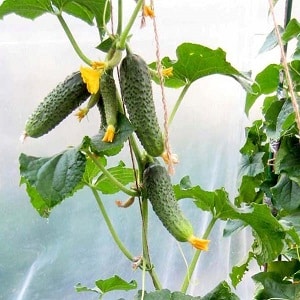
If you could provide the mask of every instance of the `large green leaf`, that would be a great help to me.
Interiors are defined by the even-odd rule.
[[[0,7],[0,18],[2,18],[6,15],[13,13],[26,18],[34,19],[46,13],[50,13],[54,14],[58,13],[62,11],[69,14],[81,19],[89,24],[93,24],[93,19],[95,18],[97,23],[97,27],[101,30],[103,30],[103,16],[104,12],[105,0],[5,0]],[[110,11],[108,8],[105,18],[105,22],[107,22],[110,16]]]
[[[0,7],[0,18],[2,19],[5,15],[13,13],[17,14],[17,15],[31,19],[35,19],[35,18],[40,16],[45,13],[54,13],[52,5],[51,0],[5,0]]]
[[[228,75],[236,79],[235,77],[242,77],[246,79],[246,76],[233,67],[226,59],[226,54],[223,50],[219,48],[215,50],[209,48],[199,44],[187,43],[183,43],[176,48],[177,61],[167,57],[162,58],[162,65],[166,68],[173,67],[173,75],[168,78],[165,78],[165,85],[169,87],[180,87],[193,82],[205,76],[208,76],[214,74]],[[156,68],[156,63],[153,63],[149,66],[154,69]]]
[[[259,174],[264,172],[264,167],[263,158],[266,154],[264,152],[260,152],[253,155],[242,155],[242,157],[240,165],[239,177],[241,178],[246,175],[247,176],[253,176],[253,177]]]
[[[33,205],[42,216],[47,216],[50,212],[51,208],[58,204],[67,197],[71,196],[77,189],[85,170],[86,158],[77,148],[72,148],[51,157],[38,157],[28,156],[22,153],[19,158],[20,167],[21,183],[25,183],[27,187],[27,192],[31,199]]]
[[[278,182],[271,190],[273,194],[273,202],[274,206],[278,209],[283,209],[287,211],[291,212],[300,208],[300,187],[297,183],[293,181],[284,173],[282,173],[279,178]]]
[[[209,211],[217,218],[224,220],[241,220],[252,228],[256,242],[255,246],[253,250],[259,264],[263,264],[273,260],[280,254],[283,247],[283,240],[285,236],[284,228],[271,213],[267,205],[251,203],[251,205],[240,208],[235,207],[230,201],[227,194],[222,188],[215,191],[204,191],[198,186],[185,189],[178,185],[174,185],[174,191],[177,199],[189,198],[193,199],[196,206],[203,210]]]
[[[273,299],[289,299],[293,300],[300,299],[300,284],[296,283],[292,284],[291,282],[287,281],[283,281],[280,275],[276,273],[272,272],[262,272],[257,274],[252,277],[255,281],[261,283],[263,287],[254,298],[258,300]]]

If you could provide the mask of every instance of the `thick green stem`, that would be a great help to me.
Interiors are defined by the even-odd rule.
[[[138,0],[138,1],[134,10],[127,24],[120,37],[119,42],[117,45],[117,48],[122,50],[125,49],[126,45],[126,41],[130,31],[135,21],[144,1],[145,0]]]
[[[191,262],[186,273],[183,283],[181,287],[181,291],[182,293],[186,293],[187,290],[192,276],[196,266],[199,258],[202,251],[200,250],[196,250],[193,257]],[[205,239],[207,239],[210,233],[213,228],[215,223],[217,220],[218,219],[214,216],[211,220],[202,238]]]
[[[107,213],[100,197],[97,190],[94,187],[90,186],[97,202],[101,212],[103,216],[107,226],[115,242],[123,254],[131,261],[135,260],[134,259],[133,255],[129,252],[120,239],[113,226]]]
[[[65,32],[75,51],[82,60],[89,65],[91,65],[92,61],[87,57],[85,56],[79,47],[70,30],[64,19],[61,14],[57,14],[57,17]]]
[[[169,117],[168,121],[168,125],[170,126],[174,118],[181,103],[191,84],[192,83],[187,83],[189,84],[185,85],[179,96],[177,100]]]
[[[139,195],[139,193],[137,191],[129,189],[126,187],[120,182],[107,170],[105,168],[95,156],[94,154],[89,151],[86,151],[87,155],[92,159],[95,164],[102,172],[105,175],[122,191],[128,195],[134,197]]]

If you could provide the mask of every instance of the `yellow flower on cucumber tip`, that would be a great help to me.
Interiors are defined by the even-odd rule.
[[[148,17],[149,16],[150,18],[154,18],[155,16],[154,11],[150,6],[146,5],[145,5],[143,7],[143,15],[144,17]]]
[[[75,115],[78,119],[79,123],[88,113],[89,109],[86,107],[82,108],[79,108],[77,112],[76,111]]]
[[[167,77],[165,78],[172,77],[173,75],[173,67],[168,67],[170,68],[166,68],[162,69],[162,73],[163,77]]]
[[[113,142],[113,141],[115,134],[115,127],[112,125],[108,125],[107,129],[106,130],[105,134],[102,140],[104,142]]]
[[[208,246],[210,242],[210,241],[205,239],[201,239],[193,235],[192,235],[188,238],[188,242],[197,249],[200,250],[208,251]]]
[[[106,62],[98,61],[94,61],[96,62],[92,62],[92,67],[80,67],[80,72],[84,83],[86,83],[88,91],[92,94],[96,94],[98,91],[100,87],[100,78],[103,73],[107,67],[107,63]]]

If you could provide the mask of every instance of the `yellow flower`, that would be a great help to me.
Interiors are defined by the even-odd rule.
[[[168,78],[173,76],[173,67],[168,67],[170,68],[166,68],[162,70],[162,74],[164,78],[165,77]]]
[[[188,242],[192,244],[195,248],[199,250],[203,250],[207,251],[208,249],[208,245],[210,241],[208,240],[198,238],[193,235],[188,239]]]
[[[77,116],[78,120],[79,120],[79,122],[88,114],[89,108],[87,107],[83,107],[85,108],[79,108],[77,112],[76,111],[75,116]]]
[[[109,125],[106,130],[105,134],[102,140],[102,141],[107,142],[113,142],[113,141],[115,134],[115,127],[113,125]]]
[[[154,18],[155,16],[153,9],[149,6],[148,5],[144,5],[143,8],[143,15],[144,17],[148,17],[149,16],[150,18]]]
[[[107,62],[98,61],[96,61],[92,63],[92,67],[80,67],[80,70],[82,78],[84,83],[86,83],[88,91],[92,94],[96,94],[98,91],[100,87],[100,79],[102,74],[105,70],[107,66]]]

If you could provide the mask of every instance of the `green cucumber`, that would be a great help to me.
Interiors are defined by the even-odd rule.
[[[129,53],[122,61],[120,69],[120,83],[123,99],[131,122],[136,129],[136,133],[142,145],[148,154],[154,157],[160,156],[164,151],[164,142],[162,133],[158,121],[155,109],[152,90],[151,79],[148,67],[145,61],[138,55]]]
[[[103,99],[101,95],[100,96],[100,97],[97,103],[97,107],[99,111],[100,115],[100,130],[105,129],[107,126],[106,118],[105,113]]]
[[[147,196],[151,203],[154,211],[165,227],[175,239],[181,242],[189,242],[196,248],[202,250],[208,250],[208,245],[209,241],[207,240],[200,239],[194,236],[194,231],[191,223],[183,214],[175,197],[170,177],[165,167],[161,166],[157,161],[146,165],[143,176],[143,187],[145,188]]]
[[[73,111],[87,99],[90,95],[86,88],[86,84],[82,80],[80,72],[75,72],[66,78],[65,81],[57,85],[44,99],[38,106],[28,119],[26,123],[24,137],[29,136],[35,138],[39,137],[47,133],[57,126],[62,121]]]
[[[110,69],[103,73],[101,77],[100,86],[101,96],[102,96],[105,115],[106,124],[107,124],[106,132],[102,140],[106,142],[113,142],[114,137],[116,129],[117,123],[118,105],[119,105],[117,97],[117,90],[115,82],[113,75],[113,71],[114,70]]]

